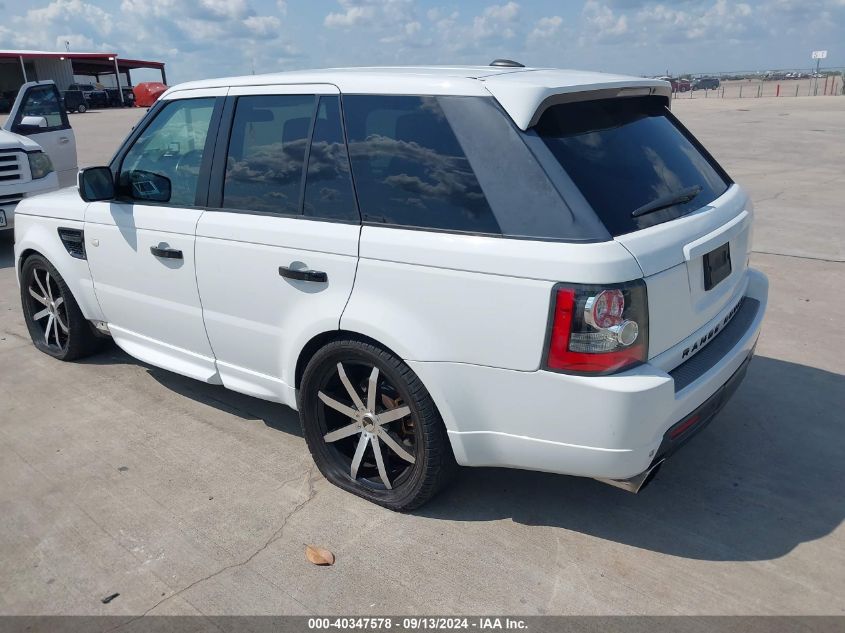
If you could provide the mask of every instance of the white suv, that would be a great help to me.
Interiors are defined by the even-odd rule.
[[[747,196],[670,112],[670,84],[657,80],[509,65],[471,68],[388,68],[313,71],[201,81],[178,86],[165,93],[118,150],[110,166],[82,170],[78,188],[23,201],[18,212],[15,251],[25,318],[36,347],[64,361],[95,351],[98,333],[108,332],[120,348],[147,363],[299,410],[305,439],[322,473],[334,484],[389,508],[410,509],[429,499],[458,465],[515,467],[597,478],[636,492],[667,456],[710,421],[741,381],[756,344],[767,300],[767,278],[748,267],[752,208]]]

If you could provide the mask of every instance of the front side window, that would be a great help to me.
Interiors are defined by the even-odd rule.
[[[573,181],[612,235],[617,236],[674,219],[707,205],[726,191],[728,183],[718,168],[681,129],[660,99],[652,97],[633,97],[579,102],[552,106],[543,113],[535,129],[563,169]]]
[[[316,100],[315,95],[262,95],[238,97],[228,149],[222,203],[223,208],[289,215],[298,215],[300,211],[300,200],[304,161]]]
[[[48,126],[38,131],[48,131],[68,127],[67,118],[54,85],[44,85],[42,86],[35,86],[27,90],[22,101],[17,123],[20,123],[23,117],[40,117],[46,120]]]
[[[191,206],[195,204],[200,168],[205,150],[208,131],[215,103],[215,98],[200,98],[170,101],[158,114],[136,140],[123,159],[118,179],[119,195],[125,199],[159,203],[177,206]]]
[[[500,229],[466,156],[438,102],[436,97],[352,95],[343,98],[350,156],[363,220],[373,223],[484,233],[500,234]]]

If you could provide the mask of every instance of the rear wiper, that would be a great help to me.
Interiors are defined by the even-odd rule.
[[[636,218],[663,209],[691,201],[702,191],[702,186],[695,185],[675,192],[670,193],[660,197],[636,209],[631,213],[631,217]]]

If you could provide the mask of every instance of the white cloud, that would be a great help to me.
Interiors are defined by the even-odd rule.
[[[471,33],[472,37],[477,40],[488,40],[493,38],[502,37],[508,39],[514,37],[515,32],[512,24],[518,20],[520,9],[520,5],[512,1],[502,5],[492,5],[485,8],[482,13],[474,18]]]
[[[588,26],[595,30],[591,33],[587,33],[584,37],[587,38],[594,34],[597,39],[604,39],[616,37],[626,34],[628,31],[628,24],[627,15],[624,14],[618,15],[608,6],[595,0],[588,0],[585,5],[583,10],[583,14]]]
[[[558,33],[563,23],[563,17],[555,15],[553,16],[540,18],[536,23],[529,35],[529,40],[549,39]]]
[[[115,30],[115,21],[112,15],[96,5],[78,0],[55,0],[42,7],[25,11],[22,15],[5,16],[4,25],[0,30],[0,34],[5,45],[11,48],[22,48],[49,49],[55,47],[60,34],[68,34],[62,41],[60,50],[64,50],[64,41],[90,49],[104,48],[104,39],[109,37]]]
[[[344,27],[351,27],[372,19],[375,14],[375,8],[370,5],[350,5],[345,7],[344,11],[340,13],[329,13],[324,20],[324,25],[329,28]]]
[[[324,26],[331,29],[342,29],[348,32],[367,32],[369,37],[375,37],[379,43],[394,45],[389,51],[389,55],[398,56],[408,48],[418,48],[431,45],[431,40],[422,36],[423,26],[418,18],[415,0],[337,0],[342,11],[329,13],[323,20]],[[428,16],[436,16],[437,12],[428,11]],[[384,61],[383,52],[379,59]]]
[[[65,50],[66,43],[71,50],[80,51],[89,51],[95,49],[95,44],[92,39],[84,35],[76,33],[74,33],[56,35],[54,50]]]
[[[196,13],[199,16],[209,19],[222,19],[231,20],[244,19],[251,15],[253,11],[247,0],[199,0]]]
[[[689,40],[711,38],[725,39],[743,34],[750,27],[753,13],[751,6],[746,3],[729,3],[725,0],[717,0],[712,3],[703,3],[698,6],[688,5],[683,8],[676,9],[660,4],[645,7],[636,14],[636,21],[646,28],[650,36],[664,41]]]
[[[243,22],[247,29],[256,36],[264,38],[277,35],[281,27],[281,22],[276,16],[250,16],[243,20]]]
[[[416,8],[413,0],[337,0],[342,11],[336,12],[331,12],[324,18],[323,25],[329,28],[341,28],[348,29],[357,26],[379,30],[402,25],[415,21]]]
[[[157,18],[166,18],[175,8],[175,4],[173,0],[122,0],[120,7],[121,12],[139,15],[145,15]]]

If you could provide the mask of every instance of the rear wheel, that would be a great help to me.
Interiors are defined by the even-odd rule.
[[[87,110],[88,109],[86,105],[84,104],[80,104],[77,108],[77,112],[80,113],[85,113]]]
[[[371,501],[394,510],[409,510],[422,505],[445,485],[455,470],[455,462],[442,420],[428,392],[411,369],[393,354],[365,341],[350,339],[331,343],[318,351],[308,364],[301,383],[299,410],[305,438],[316,464],[327,479],[338,486]]]
[[[23,264],[21,278],[21,298],[25,321],[34,345],[41,351],[58,359],[68,361],[83,357],[94,353],[100,349],[101,343],[84,317],[63,278],[47,260],[39,255],[31,255]]]

